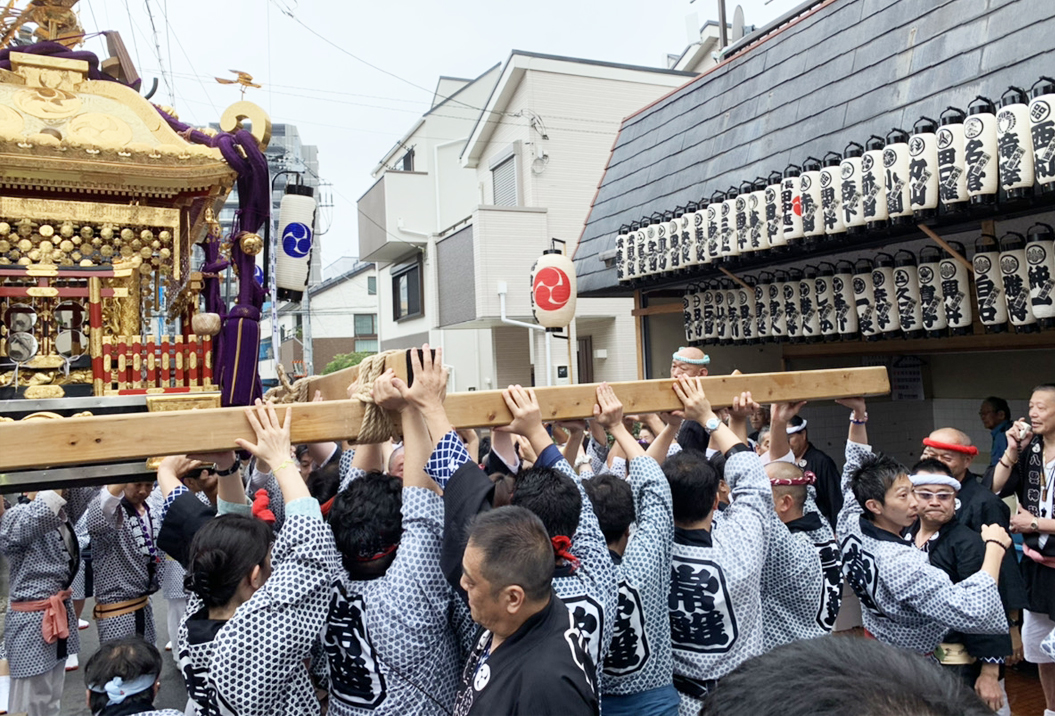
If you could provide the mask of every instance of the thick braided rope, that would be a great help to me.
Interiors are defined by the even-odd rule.
[[[360,363],[356,393],[351,397],[360,401],[364,407],[363,420],[357,440],[357,444],[373,444],[385,442],[392,438],[401,438],[401,422],[398,412],[387,411],[374,403],[371,391],[375,380],[384,372],[387,358],[392,355],[402,355],[406,351],[396,350],[369,356]]]

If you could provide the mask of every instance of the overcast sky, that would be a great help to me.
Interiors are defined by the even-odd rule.
[[[439,75],[472,78],[505,59],[513,49],[665,68],[666,54],[680,54],[688,43],[686,16],[696,15],[695,26],[717,17],[717,0],[536,0],[516,3],[492,0],[390,0],[386,2],[346,0],[81,0],[78,6],[84,30],[119,30],[147,88],[156,76],[160,85],[152,101],[175,106],[182,120],[200,126],[219,120],[222,110],[240,98],[238,88],[215,83],[214,76],[230,77],[229,69],[248,71],[263,88],[249,90],[245,98],[264,106],[275,123],[296,123],[304,143],[319,146],[320,177],[331,184],[332,207],[320,222],[324,267],[340,257],[358,255],[356,201],[371,186],[370,170],[427,109]],[[799,4],[802,0],[742,0],[747,25],[761,25]],[[93,38],[85,47],[105,57],[105,42]],[[737,2],[727,0],[729,22]]]

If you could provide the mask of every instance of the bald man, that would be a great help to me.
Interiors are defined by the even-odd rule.
[[[672,361],[670,371],[671,378],[707,376],[710,359],[701,349],[694,347],[680,347],[672,356]],[[706,453],[709,445],[709,435],[699,423],[687,419],[683,422],[676,439],[679,446],[683,449],[687,450],[691,449]]]
[[[955,428],[941,428],[932,432],[923,442],[922,459],[933,458],[944,464],[961,486],[956,498],[956,517],[959,523],[978,533],[984,524],[997,524],[1009,530],[1010,518],[1010,509],[1003,501],[984,486],[979,476],[968,469],[978,451],[967,434]],[[1017,639],[1020,622],[1019,610],[1025,608],[1028,602],[1024,581],[1019,568],[1014,550],[1008,550],[1003,559],[999,584],[1001,598],[1009,612],[1008,620],[1012,627],[1012,636],[1018,649],[1021,642]]]

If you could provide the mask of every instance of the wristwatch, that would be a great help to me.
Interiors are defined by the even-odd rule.
[[[1037,517],[1033,517],[1030,527],[1032,532],[1039,532],[1039,523]]]
[[[713,416],[703,425],[708,434],[715,432],[722,424],[720,420],[717,416]]]
[[[214,474],[217,476],[227,476],[232,474],[239,470],[241,466],[237,458],[236,458],[230,467],[226,469],[222,470],[217,470]]]

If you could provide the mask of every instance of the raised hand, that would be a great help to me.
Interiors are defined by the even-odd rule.
[[[733,419],[744,420],[749,419],[751,415],[761,407],[758,403],[753,400],[750,391],[744,391],[738,396],[734,396],[733,403],[730,409],[730,414]]]
[[[716,416],[705,394],[702,382],[697,378],[690,378],[682,376],[674,384],[674,390],[683,404],[685,417],[704,425],[711,418]]]
[[[277,469],[286,461],[290,461],[291,448],[290,435],[291,410],[287,407],[281,423],[272,402],[264,403],[258,398],[254,407],[247,407],[245,410],[248,420],[256,435],[256,444],[241,438],[236,439],[236,444]]]
[[[842,398],[835,401],[837,403],[851,409],[858,419],[862,419],[866,412],[866,403],[864,397],[853,397],[849,398]]]
[[[405,409],[408,403],[394,383],[394,370],[388,369],[381,374],[375,381],[371,391],[371,395],[375,403],[386,410],[401,412]]]
[[[593,409],[594,418],[603,427],[611,432],[618,426],[622,426],[623,412],[623,406],[614,391],[608,383],[602,382],[596,389],[597,402]]]
[[[510,432],[530,438],[531,433],[544,430],[541,418],[541,411],[534,392],[531,388],[526,389],[519,385],[511,385],[501,393],[513,417],[512,421],[509,425],[497,429]]]
[[[393,383],[404,399],[412,405],[422,411],[443,405],[448,379],[448,370],[443,366],[442,348],[436,348],[434,357],[428,344],[423,344],[421,351],[411,349],[410,353],[413,376],[413,385],[408,387],[405,382],[398,378],[393,378]]]
[[[787,424],[794,416],[798,415],[801,410],[806,404],[807,401],[800,401],[791,403],[776,403],[771,405],[771,424]]]

